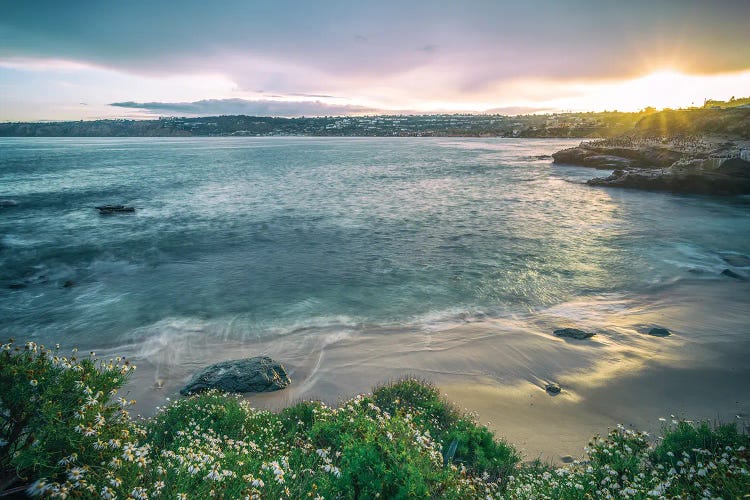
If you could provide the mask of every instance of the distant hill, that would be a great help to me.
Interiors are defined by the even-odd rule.
[[[736,98],[732,97],[729,101],[713,100],[709,100],[711,99],[705,101],[704,108],[712,108],[719,107],[723,108],[745,106],[750,106],[750,97]]]
[[[714,105],[690,109],[657,111],[651,107],[638,112],[623,112],[613,111],[581,113],[563,113],[511,116],[495,114],[387,115],[369,116],[339,116],[286,118],[237,115],[192,118],[170,117],[148,120],[129,120],[119,119],[84,121],[0,123],[0,137],[185,137],[208,136],[367,136],[382,137],[405,136],[571,138],[613,138],[624,134],[637,136],[722,134],[745,138],[750,137],[750,108],[741,103],[750,102],[750,97],[728,101],[732,106]]]
[[[204,136],[372,136],[389,137],[396,136],[491,137],[570,137],[574,138],[597,137],[612,137],[630,130],[647,112],[612,112],[595,113],[565,113],[513,116],[489,114],[393,115],[283,118],[238,115],[192,118],[173,117],[150,120],[107,120],[30,123],[26,122],[0,123],[0,136],[33,137],[181,137]]]
[[[717,109],[711,107],[705,108],[682,110],[666,110],[643,117],[635,126],[632,132],[628,134],[643,137],[666,136],[690,136],[713,135],[735,138],[750,139],[750,107],[733,107]]]

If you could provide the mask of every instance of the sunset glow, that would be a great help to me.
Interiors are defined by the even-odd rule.
[[[96,25],[105,31],[91,28],[87,6],[52,4],[45,13],[19,2],[8,7],[0,20],[0,120],[92,119],[110,117],[144,117],[175,114],[276,114],[280,116],[460,112],[515,114],[524,113],[701,106],[705,98],[725,99],[750,93],[750,56],[745,21],[748,13],[742,2],[706,3],[663,2],[656,8],[643,2],[585,5],[538,0],[529,6],[485,1],[462,7],[425,2],[380,4],[367,7],[341,3],[330,12],[300,1],[294,8],[261,7],[252,3],[228,1],[218,10],[198,2],[189,2],[178,11],[161,4],[139,3],[96,12]]]
[[[661,70],[638,78],[598,84],[573,84],[568,87],[580,93],[577,97],[548,100],[548,105],[555,108],[598,111],[608,109],[618,109],[624,111],[634,111],[650,106],[660,109],[702,106],[705,99],[728,99],[733,96],[739,96],[750,89],[750,71],[729,74],[707,75],[690,75],[671,70]]]

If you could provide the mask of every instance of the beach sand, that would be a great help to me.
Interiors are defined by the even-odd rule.
[[[214,361],[268,354],[285,365],[294,383],[283,391],[248,396],[255,407],[278,409],[303,399],[320,399],[333,404],[352,395],[370,390],[374,385],[409,374],[433,381],[458,407],[476,413],[478,420],[518,447],[527,459],[542,458],[556,463],[580,457],[590,438],[620,424],[656,433],[670,416],[749,423],[750,412],[750,283],[728,280],[683,282],[636,297],[617,295],[585,298],[546,309],[506,318],[484,318],[427,324],[417,327],[370,328],[365,326],[333,331],[305,330],[275,338],[239,340],[207,338],[196,331],[183,337],[158,337],[120,347],[118,353],[130,356],[139,367],[124,390],[139,402],[136,409],[147,416],[168,397],[174,398],[191,374]],[[597,333],[589,340],[561,339],[552,334],[554,328],[575,327]],[[664,326],[673,332],[668,338],[647,335],[651,326]],[[549,381],[561,385],[562,393],[550,396],[544,389]]]

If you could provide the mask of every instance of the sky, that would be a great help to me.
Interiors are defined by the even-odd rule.
[[[501,0],[256,1],[252,0],[204,1],[34,1],[0,0],[0,121],[53,120],[237,114],[300,116],[388,113],[479,112],[514,114],[559,111],[637,110],[646,106],[679,107],[702,105],[705,98],[720,99],[750,95],[750,0],[529,0],[509,2]]]

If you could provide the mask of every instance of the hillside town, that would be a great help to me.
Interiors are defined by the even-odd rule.
[[[612,137],[630,129],[645,113],[614,112],[537,114],[513,116],[494,114],[448,114],[303,117],[289,118],[238,115],[207,117],[162,117],[151,120],[110,119],[104,120],[59,122],[28,122],[0,123],[0,136],[37,136],[42,137],[65,136],[109,136],[113,137],[144,136],[329,136],[422,137],[436,136],[501,137]]]

